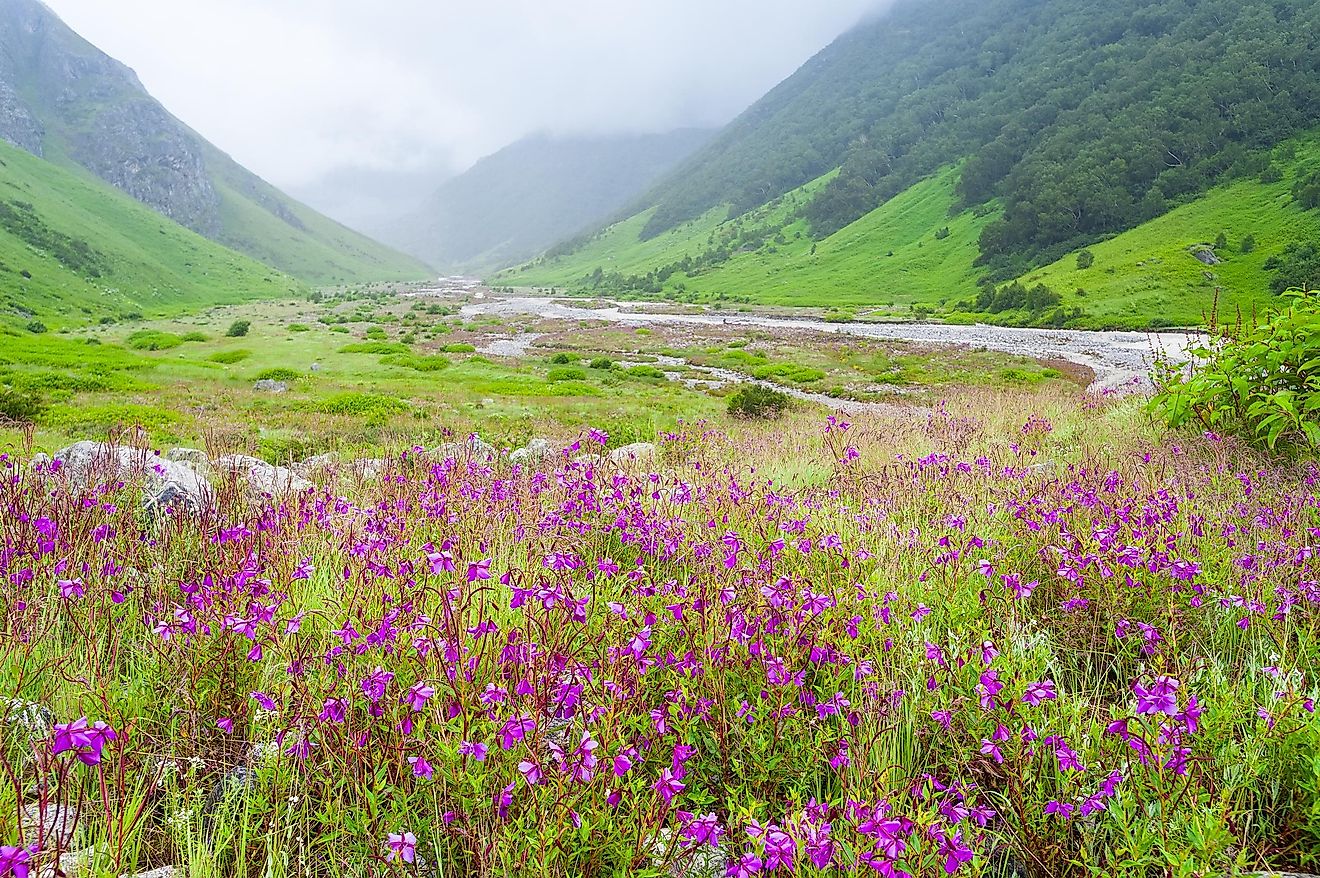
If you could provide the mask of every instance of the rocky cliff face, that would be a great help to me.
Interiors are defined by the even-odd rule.
[[[46,137],[58,138],[61,153],[106,181],[172,219],[205,235],[214,235],[220,230],[220,199],[209,176],[200,139],[149,96],[131,70],[83,41],[37,0],[0,0],[0,138],[42,156]]]

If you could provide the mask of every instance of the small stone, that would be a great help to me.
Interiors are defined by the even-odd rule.
[[[256,382],[253,386],[253,391],[277,394],[281,394],[286,393],[289,389],[289,384],[283,381],[268,379],[263,379]]]
[[[322,370],[322,366],[319,362],[315,362],[311,364],[309,368],[311,372],[319,372]]]
[[[294,465],[292,470],[298,475],[307,479],[315,479],[329,475],[338,469],[341,462],[340,455],[334,451],[310,457],[301,462]]]
[[[236,475],[243,479],[252,493],[257,495],[275,497],[290,494],[299,494],[315,488],[314,484],[288,468],[273,465],[257,458],[244,455],[229,455],[214,461],[218,471]]]
[[[635,443],[630,445],[621,447],[611,452],[609,456],[611,461],[617,464],[622,464],[632,462],[651,462],[658,456],[658,448],[652,443]]]

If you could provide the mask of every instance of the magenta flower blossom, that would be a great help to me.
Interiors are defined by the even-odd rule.
[[[1176,694],[1180,682],[1168,675],[1161,675],[1156,677],[1151,686],[1145,687],[1139,682],[1133,684],[1132,689],[1137,698],[1137,714],[1163,714],[1173,717],[1178,711]]]
[[[432,687],[420,681],[408,690],[404,698],[404,702],[410,707],[413,712],[419,712],[423,710],[428,700],[435,695],[436,690]]]
[[[361,682],[361,689],[372,703],[380,701],[384,696],[387,686],[394,679],[394,674],[378,666],[374,672]]]
[[[467,572],[467,581],[470,583],[481,580],[486,580],[490,579],[490,571],[491,559],[483,559],[481,561],[469,564]]]
[[[529,786],[534,786],[542,779],[542,772],[540,766],[535,762],[528,760],[523,760],[518,763],[517,769]]]
[[[6,845],[0,845],[0,878],[29,878],[31,866],[31,855],[35,852],[34,848],[28,848]]]
[[[459,755],[473,758],[477,762],[484,762],[487,757],[488,751],[487,745],[483,743],[476,743],[464,740],[460,744],[458,750]]]
[[[234,724],[232,719],[227,717],[222,717],[216,721],[216,726],[227,734],[232,734]]]
[[[90,723],[85,716],[71,723],[55,725],[53,732],[52,755],[58,755],[64,752],[73,752],[82,763],[89,765],[100,764],[104,747],[109,742],[117,739],[117,734],[109,725],[101,721]]]
[[[269,696],[262,692],[255,691],[250,693],[250,697],[254,700],[265,710],[271,712],[278,712],[278,706]]]
[[[670,768],[664,768],[653,787],[662,797],[666,805],[670,805],[675,797],[685,789],[685,785],[678,779]]]
[[[385,844],[389,851],[388,859],[392,861],[401,861],[408,864],[414,863],[416,858],[417,839],[413,833],[406,831],[402,833],[390,833]]]
[[[1028,684],[1022,699],[1023,702],[1033,707],[1037,707],[1045,701],[1058,699],[1052,680],[1043,680]]]
[[[433,774],[433,768],[424,757],[416,756],[409,756],[408,761],[412,768],[414,776],[430,779]]]

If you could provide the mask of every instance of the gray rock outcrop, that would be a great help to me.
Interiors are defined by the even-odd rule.
[[[227,455],[214,461],[214,467],[218,472],[240,478],[246,485],[251,493],[258,497],[276,497],[302,493],[314,488],[313,483],[288,468],[270,464],[260,459],[244,455]]]
[[[83,441],[60,450],[54,456],[54,461],[60,464],[59,476],[77,491],[85,490],[95,484],[118,480],[129,481],[142,478],[144,490],[144,507],[157,511],[167,507],[196,513],[210,504],[212,497],[210,485],[190,466],[138,448]]]

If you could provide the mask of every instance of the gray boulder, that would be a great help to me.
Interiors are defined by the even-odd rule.
[[[340,455],[334,451],[310,457],[294,465],[292,469],[297,475],[310,480],[322,479],[331,475],[339,468],[341,461]]]
[[[1202,244],[1193,246],[1190,250],[1191,255],[1199,261],[1208,266],[1219,265],[1222,260],[1218,257],[1210,246]]]
[[[282,394],[288,392],[289,388],[289,384],[283,381],[268,379],[263,379],[256,382],[253,386],[253,391],[276,394]]]
[[[621,447],[610,452],[609,457],[611,461],[617,464],[625,464],[634,462],[641,463],[654,461],[658,456],[658,447],[651,443],[635,443],[630,445]]]
[[[63,448],[54,455],[54,460],[61,465],[60,474],[73,489],[81,491],[105,481],[142,479],[144,488],[143,506],[155,512],[170,508],[196,513],[208,506],[213,496],[210,485],[193,469],[186,464],[161,457],[151,452],[136,448],[85,441]]]
[[[219,472],[238,477],[244,481],[252,494],[259,497],[275,497],[303,493],[314,488],[313,483],[288,468],[270,464],[260,459],[244,455],[228,455],[215,460],[214,465]]]
[[[554,459],[557,455],[556,449],[547,439],[538,438],[530,441],[525,447],[516,449],[510,453],[509,458],[511,462],[526,465],[536,465],[545,463]]]

